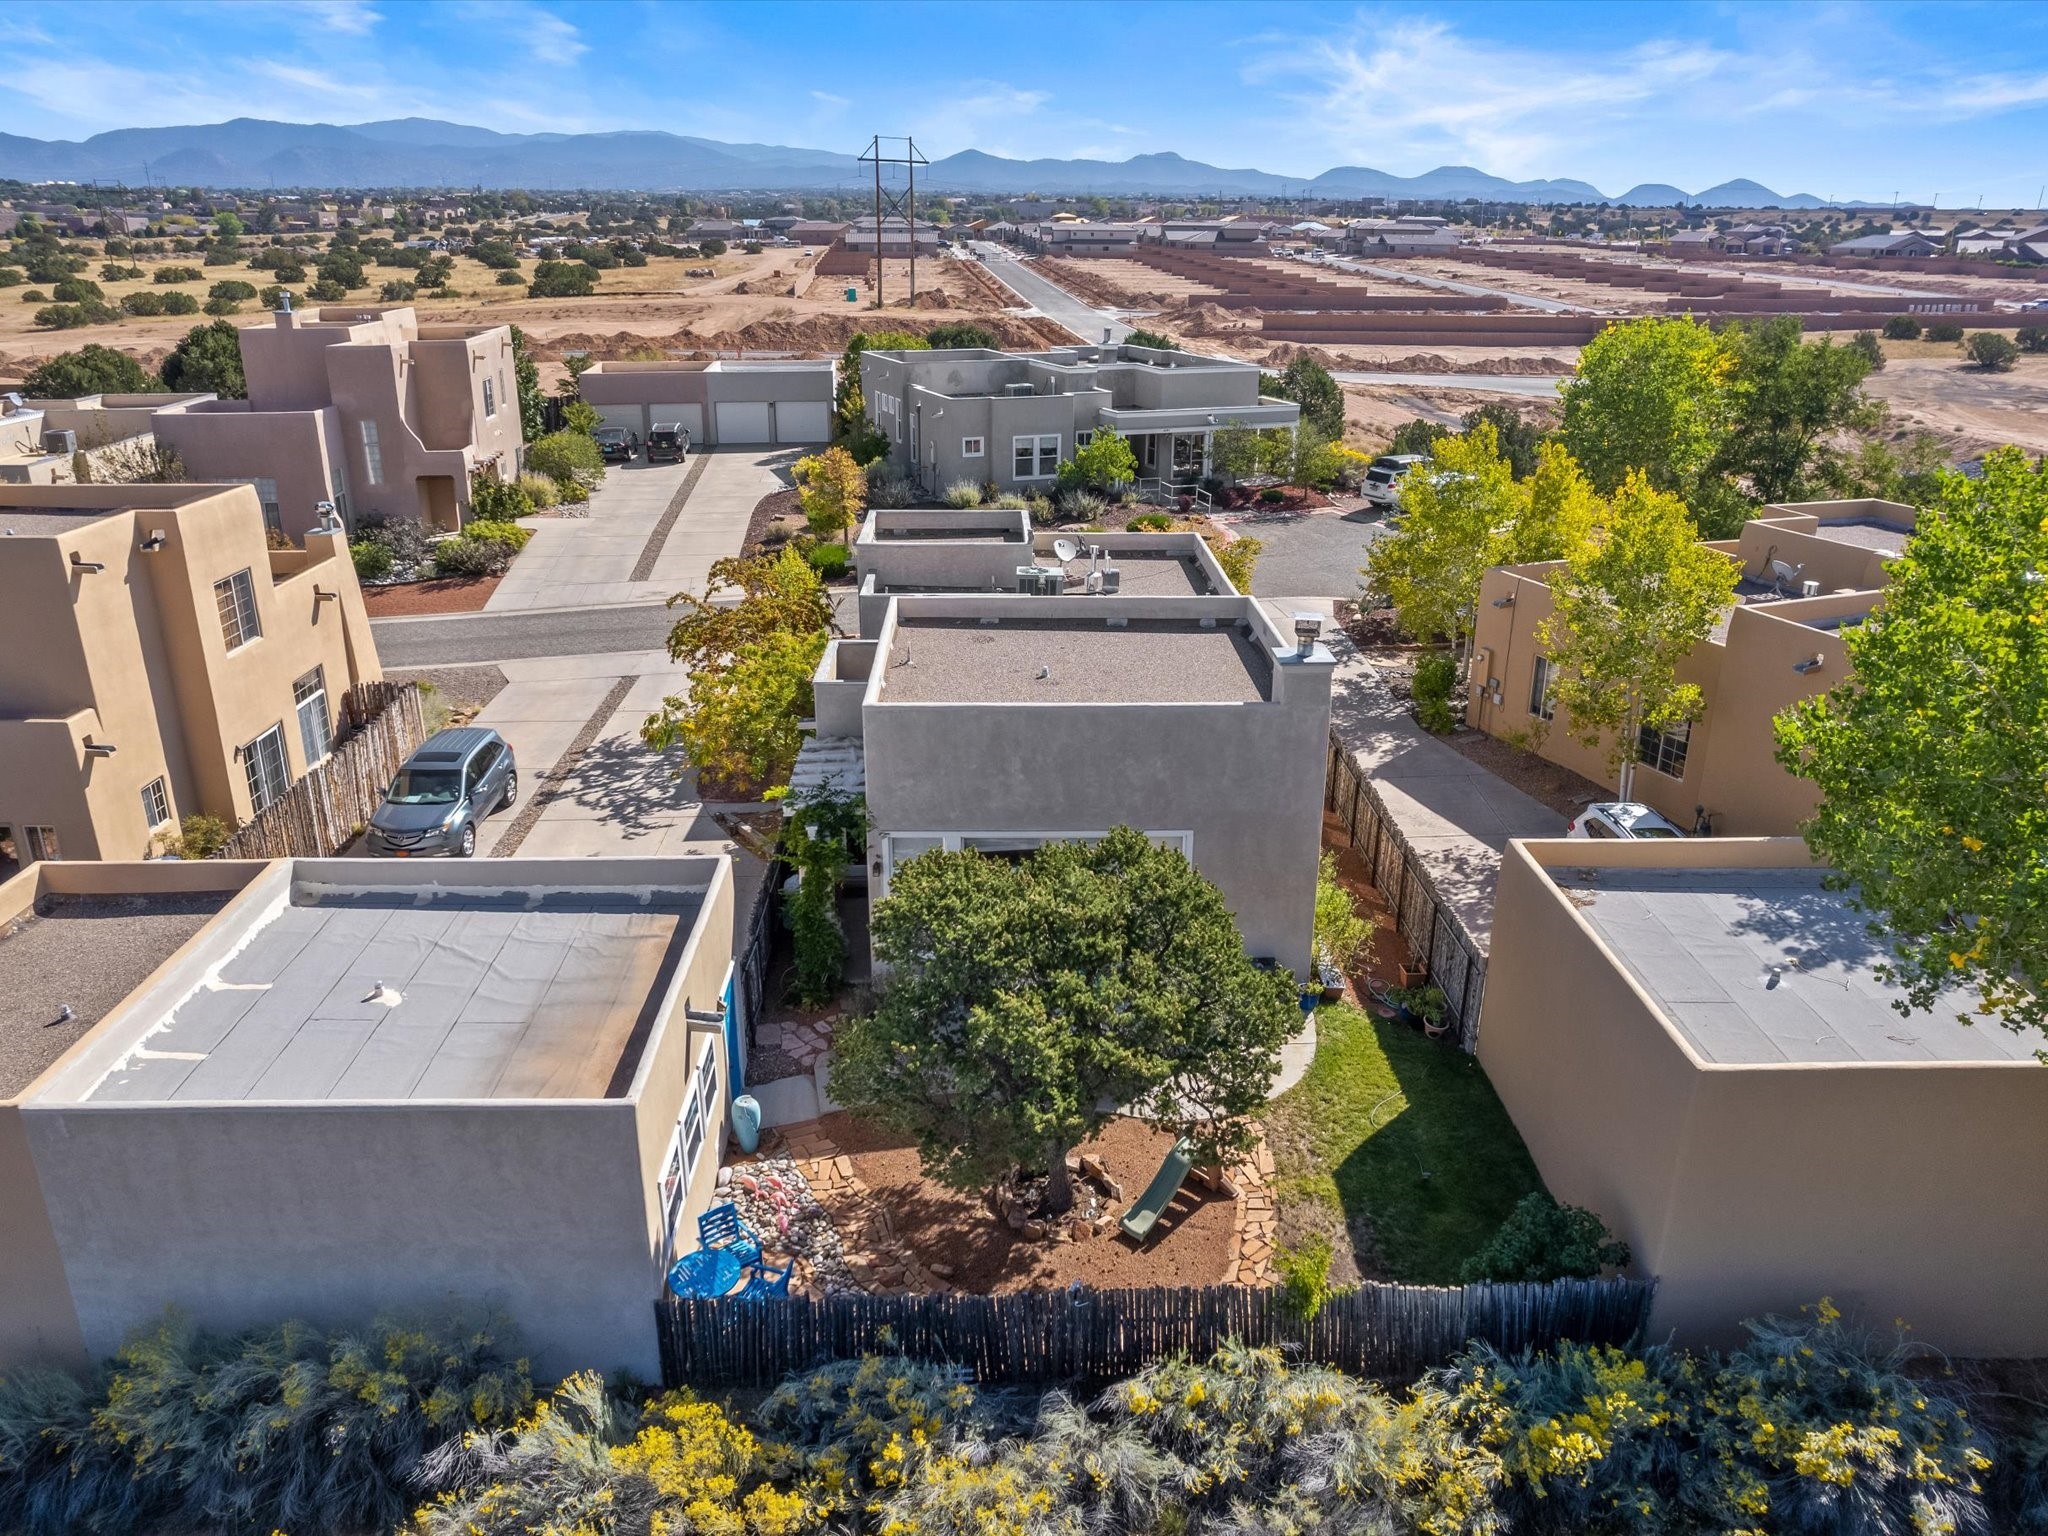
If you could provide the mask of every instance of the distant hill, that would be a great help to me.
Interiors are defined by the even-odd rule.
[[[0,134],[0,177],[24,180],[178,184],[223,189],[400,187],[730,191],[839,190],[857,193],[873,174],[855,155],[789,146],[728,143],[655,131],[516,134],[418,117],[346,125],[298,124],[243,118],[217,124],[109,131],[77,143]],[[933,190],[990,194],[1228,195],[1431,199],[1807,208],[1827,205],[1807,193],[1785,198],[1752,181],[1734,180],[1693,196],[1657,183],[1640,186],[1615,199],[1578,180],[1510,181],[1467,166],[1440,167],[1412,178],[1361,166],[1337,167],[1307,181],[1249,168],[1222,168],[1163,152],[1117,161],[1078,159],[1012,160],[971,149],[934,161],[919,180]]]

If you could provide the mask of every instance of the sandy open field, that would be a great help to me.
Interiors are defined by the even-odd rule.
[[[1973,457],[2000,445],[2013,444],[2035,454],[2048,453],[2048,356],[2024,355],[2010,373],[1989,373],[1960,363],[1955,346],[1929,349],[1946,355],[1897,356],[1892,349],[1900,344],[1886,343],[1887,367],[1866,380],[1865,391],[1888,405],[1894,430],[1931,431],[1942,438],[1956,457]],[[1929,345],[1907,344],[1921,350]]]
[[[519,324],[543,362],[557,362],[572,349],[604,358],[648,348],[682,355],[701,350],[837,352],[856,330],[875,327],[871,281],[848,278],[816,278],[797,249],[770,248],[753,257],[737,251],[715,258],[652,258],[645,267],[606,269],[590,299],[530,299],[522,287],[498,286],[496,273],[464,257],[456,257],[451,284],[461,297],[410,301],[427,323]],[[966,263],[945,255],[918,262],[919,298],[914,310],[908,301],[908,262],[889,261],[883,277],[889,312],[915,330],[949,319],[973,317],[988,324],[1007,345],[1032,346],[1071,339],[1055,327],[1010,316]],[[208,316],[123,317],[118,322],[62,331],[38,330],[32,323],[38,304],[20,302],[20,288],[0,290],[0,376],[16,376],[44,358],[94,342],[130,352],[152,368],[191,327]],[[148,280],[102,281],[97,260],[81,275],[98,282],[112,305],[134,290],[189,292],[202,300],[213,282],[231,278],[266,287],[271,274],[240,267],[207,268],[200,281],[160,286]],[[382,283],[409,277],[405,271],[368,266],[369,286],[351,295],[350,304],[376,305]],[[245,301],[233,321],[240,326],[264,323],[256,301]],[[197,265],[197,257],[142,258],[145,272],[161,265]],[[686,269],[712,267],[713,278],[688,278]],[[848,285],[858,290],[855,302],[845,300]]]

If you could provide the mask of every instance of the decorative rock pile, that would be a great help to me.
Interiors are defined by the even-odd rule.
[[[861,1291],[866,1287],[853,1275],[840,1235],[794,1159],[784,1156],[719,1169],[717,1180],[719,1190],[730,1197],[742,1219],[760,1235],[764,1250],[780,1250],[800,1261],[812,1286],[824,1294]]]
[[[1076,1185],[1071,1209],[1061,1216],[1041,1216],[1045,1180],[1034,1178],[999,1183],[989,1192],[988,1203],[991,1212],[1026,1241],[1070,1242],[1108,1234],[1117,1224],[1116,1206],[1124,1202],[1123,1188],[1092,1153],[1066,1159],[1070,1177]]]

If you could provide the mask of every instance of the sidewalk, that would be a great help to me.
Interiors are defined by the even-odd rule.
[[[703,590],[712,562],[740,552],[752,511],[762,497],[788,484],[788,468],[805,449],[751,447],[697,450],[684,465],[614,465],[590,500],[588,516],[533,519],[534,536],[483,608],[488,613],[603,606],[664,599],[683,589]]]

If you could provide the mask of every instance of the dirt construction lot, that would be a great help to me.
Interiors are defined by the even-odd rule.
[[[1973,456],[2003,444],[2014,444],[2034,454],[2048,453],[2048,356],[2024,355],[2010,373],[1991,373],[1959,363],[1956,347],[1932,348],[1946,356],[1896,357],[1887,343],[1887,367],[1866,380],[1866,392],[1889,405],[1893,427],[1934,432],[1949,443],[1958,456]]]

